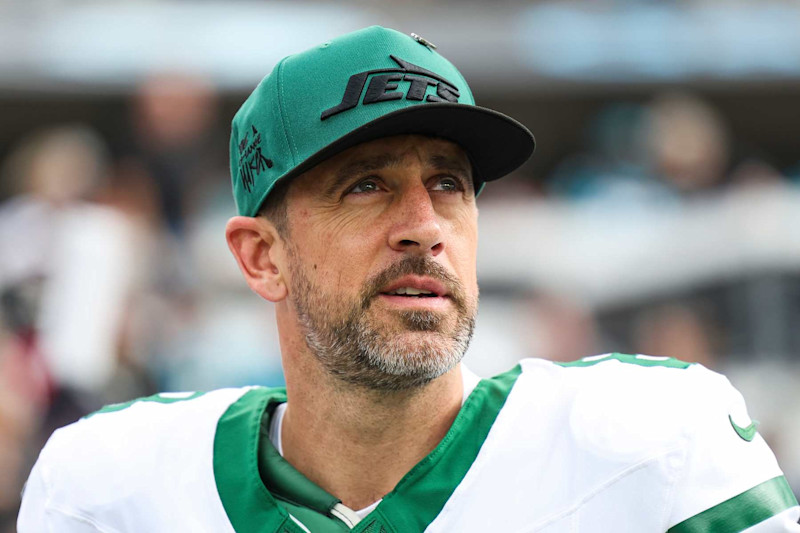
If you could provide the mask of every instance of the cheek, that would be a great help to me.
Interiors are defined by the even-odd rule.
[[[466,287],[469,290],[477,292],[477,274],[476,270],[478,234],[477,227],[477,221],[475,217],[460,217],[452,222],[451,229],[451,234],[450,259]]]
[[[376,226],[363,223],[365,217],[343,213],[333,217],[309,217],[298,234],[304,244],[299,251],[303,255],[302,260],[320,282],[340,287],[355,286],[365,278],[364,270],[370,265],[370,261],[374,256],[375,244],[379,241],[380,229]]]
[[[306,218],[307,233],[313,238],[329,246],[348,246],[357,245],[376,233],[377,229],[376,216],[363,210],[345,209],[335,207],[330,210],[326,209],[320,209],[315,211]]]

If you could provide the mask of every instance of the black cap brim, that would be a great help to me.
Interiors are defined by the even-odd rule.
[[[281,181],[305,172],[325,160],[353,146],[379,138],[405,134],[420,134],[447,139],[461,146],[467,153],[475,168],[475,190],[479,191],[484,182],[498,179],[517,169],[531,157],[535,148],[535,141],[531,132],[521,123],[499,112],[482,107],[448,103],[431,103],[406,108],[389,113],[359,127],[314,154],[282,177]]]

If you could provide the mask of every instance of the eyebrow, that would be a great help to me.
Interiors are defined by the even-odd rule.
[[[386,168],[400,165],[403,158],[387,153],[363,159],[358,159],[347,164],[338,170],[334,179],[324,192],[329,196],[334,195],[341,187],[355,176]],[[438,170],[447,170],[459,173],[466,178],[471,178],[471,167],[466,165],[458,158],[437,154],[428,158],[427,164]]]
[[[428,163],[432,167],[441,170],[445,170],[454,171],[461,174],[466,178],[471,178],[471,166],[469,165],[465,166],[464,162],[459,158],[443,155],[434,155],[429,158]]]

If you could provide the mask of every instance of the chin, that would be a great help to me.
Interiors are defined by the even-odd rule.
[[[437,377],[447,372],[460,362],[466,350],[466,344],[436,332],[406,332],[393,336],[391,340],[379,349],[375,355],[375,359],[379,359],[384,370],[392,374],[417,374],[432,377]]]

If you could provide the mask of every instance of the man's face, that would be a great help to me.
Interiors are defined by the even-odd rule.
[[[378,390],[399,390],[419,386],[455,367],[465,352],[473,330],[478,298],[476,274],[477,216],[470,161],[457,145],[443,140],[411,135],[386,138],[362,144],[331,158],[295,180],[287,195],[289,234],[286,242],[289,261],[288,302],[312,352],[329,372],[347,382]]]

